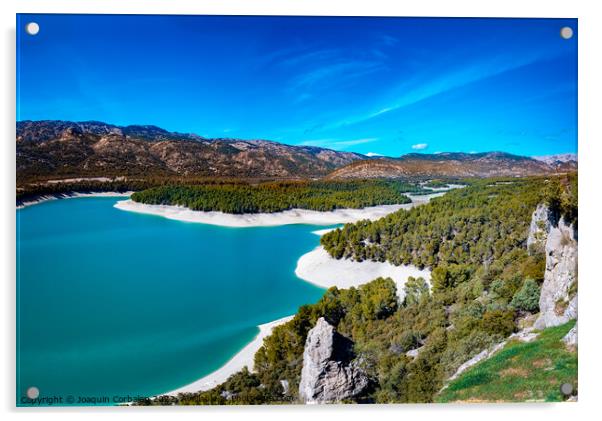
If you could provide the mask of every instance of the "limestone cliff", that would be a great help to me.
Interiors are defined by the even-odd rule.
[[[548,208],[543,204],[539,204],[533,213],[527,240],[527,248],[532,252],[543,252],[545,248],[545,244],[551,225]]]
[[[335,331],[334,327],[327,322],[324,318],[320,318],[308,334],[303,355],[303,364],[299,389],[299,396],[302,401],[309,404],[318,403],[334,403],[353,398],[358,396],[365,391],[369,384],[368,378],[358,365],[352,358],[352,342]]]
[[[540,314],[534,325],[537,329],[560,325],[577,318],[577,287],[578,245],[577,233],[572,225],[568,225],[563,217],[555,218],[545,205],[539,205],[533,214],[531,226],[527,242],[529,249],[533,252],[538,249],[544,251],[546,256],[546,263],[543,283],[539,302]]]

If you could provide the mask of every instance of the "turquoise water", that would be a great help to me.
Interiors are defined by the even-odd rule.
[[[159,217],[126,212],[113,208],[114,202],[124,199],[102,197],[50,201],[17,211],[17,400],[19,404],[30,386],[38,387],[41,397],[63,397],[63,405],[71,395],[76,404],[79,397],[108,398],[110,405],[115,396],[151,396],[169,391],[189,383],[219,368],[259,333],[256,326],[294,313],[301,304],[317,302],[324,290],[298,279],[293,272],[298,258],[318,244],[319,238],[311,232],[316,226],[301,225],[261,228],[228,228],[174,221]]]

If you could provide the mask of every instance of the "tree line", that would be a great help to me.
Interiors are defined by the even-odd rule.
[[[268,182],[256,184],[245,183],[189,185],[167,185],[148,189],[131,195],[133,200],[139,203],[182,206],[199,211],[217,211],[234,214],[251,213],[267,213],[283,211],[295,208],[322,211],[330,211],[341,208],[360,208],[372,206],[410,203],[411,201],[404,193],[421,191],[421,188],[413,184],[398,181],[376,180],[360,180],[356,181],[288,181]]]

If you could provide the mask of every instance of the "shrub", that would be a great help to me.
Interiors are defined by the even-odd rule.
[[[397,343],[403,352],[406,352],[410,350],[414,349],[419,346],[419,338],[417,334],[412,331],[404,331],[400,336]]]
[[[532,279],[536,281],[543,281],[544,277],[545,267],[545,257],[544,253],[539,253],[529,257],[523,265],[522,272],[523,277]]]
[[[523,282],[523,280],[521,276],[517,274],[511,276],[507,276],[502,279],[497,279],[491,283],[489,290],[494,294],[492,298],[499,299],[498,301],[509,303],[516,292],[520,287]]]
[[[484,315],[481,325],[483,330],[491,334],[499,334],[505,337],[513,333],[515,329],[514,316],[514,310],[500,310],[487,311]]]
[[[446,376],[450,376],[456,371],[459,366],[477,354],[496,342],[501,341],[501,337],[497,335],[493,335],[480,331],[472,331],[465,337],[450,344],[442,355],[441,363]]]
[[[514,307],[519,310],[535,313],[539,310],[539,301],[541,290],[537,282],[531,279],[526,279],[521,289],[516,292],[512,299],[511,304]]]

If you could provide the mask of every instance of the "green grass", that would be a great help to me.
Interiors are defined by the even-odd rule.
[[[435,398],[436,402],[452,402],[456,401],[479,402],[512,402],[539,401],[556,402],[566,400],[560,391],[560,384],[569,383],[577,390],[577,353],[568,351],[561,340],[574,325],[575,321],[542,331],[537,339],[529,343],[513,341],[508,344],[491,358],[480,363],[468,370],[453,382]]]

